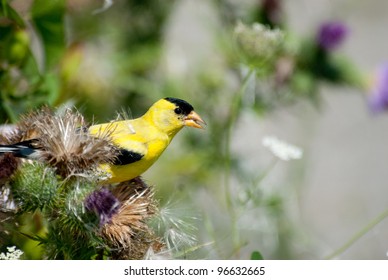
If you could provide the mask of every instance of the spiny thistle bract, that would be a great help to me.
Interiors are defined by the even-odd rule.
[[[32,145],[40,149],[36,161],[15,159],[11,154],[0,155],[0,214],[11,212],[12,220],[17,219],[19,215],[40,212],[46,225],[45,234],[26,232],[21,233],[39,242],[43,249],[43,258],[52,259],[141,259],[151,252],[157,253],[165,249],[164,241],[156,235],[147,222],[152,217],[158,212],[153,187],[147,186],[140,177],[117,185],[100,185],[98,169],[98,164],[114,160],[117,152],[109,140],[109,132],[101,138],[92,137],[87,132],[87,125],[82,115],[71,110],[67,110],[62,114],[56,114],[46,107],[36,112],[23,116],[13,132],[8,135],[0,135],[1,144],[10,144],[35,139]],[[20,225],[16,221],[11,226],[13,234],[20,232]],[[11,234],[3,237],[11,239]]]

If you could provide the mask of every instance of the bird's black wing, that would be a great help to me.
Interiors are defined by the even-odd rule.
[[[140,160],[144,157],[144,155],[139,153],[127,150],[128,149],[121,148],[119,151],[118,155],[113,162],[114,165],[125,165],[130,164],[136,162]]]

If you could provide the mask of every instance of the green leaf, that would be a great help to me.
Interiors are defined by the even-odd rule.
[[[40,244],[44,244],[46,241],[46,239],[36,234],[29,234],[22,232],[20,232],[20,234],[26,237],[31,240],[39,242]]]
[[[250,258],[252,260],[264,260],[263,256],[262,255],[259,251],[253,251]]]

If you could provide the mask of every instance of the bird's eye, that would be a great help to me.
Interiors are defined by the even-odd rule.
[[[182,112],[181,108],[177,107],[179,108],[175,108],[174,112],[179,115],[180,114],[182,114]]]

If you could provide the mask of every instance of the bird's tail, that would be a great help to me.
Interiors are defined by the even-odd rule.
[[[8,145],[0,145],[0,155],[2,155],[6,153],[10,153],[17,157],[25,158],[34,159],[37,157],[39,150],[35,147],[33,145],[33,140],[27,140],[29,141],[25,141],[14,144]]]

